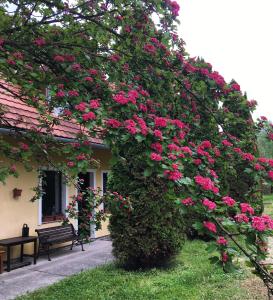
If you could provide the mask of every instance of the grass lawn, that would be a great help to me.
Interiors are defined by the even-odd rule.
[[[68,278],[47,288],[46,288],[16,299],[25,300],[35,299],[44,300],[78,299],[85,300],[109,300],[150,300],[164,299],[179,300],[217,300],[232,299],[241,300],[266,299],[264,292],[263,284],[259,279],[255,279],[246,272],[242,273],[225,274],[222,269],[209,263],[205,243],[201,241],[187,241],[178,259],[177,266],[166,270],[155,269],[144,272],[129,272],[118,268],[113,264],[91,270]]]
[[[265,195],[263,196],[264,206],[264,213],[265,213],[272,216],[273,218],[273,194],[269,194],[271,195]]]

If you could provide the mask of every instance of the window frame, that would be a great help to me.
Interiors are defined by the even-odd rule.
[[[68,186],[63,177],[63,175],[61,172],[61,180],[62,184],[61,189],[61,199],[62,209],[61,207],[62,214],[66,217],[68,216],[65,210],[68,204]],[[60,222],[59,220],[49,221],[43,222],[42,205],[42,200],[43,202],[42,195],[39,197],[38,204],[38,226],[49,223],[53,223]],[[57,172],[59,171],[54,168],[48,167],[41,167],[40,169],[39,167],[38,173],[45,171],[52,171]],[[39,186],[41,190],[42,188],[42,176],[39,176]]]

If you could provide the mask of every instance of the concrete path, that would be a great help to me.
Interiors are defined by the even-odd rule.
[[[87,269],[93,268],[111,261],[113,260],[112,252],[112,246],[110,241],[98,239],[90,244],[86,244],[84,247],[85,251],[82,253],[80,246],[75,246],[71,252],[69,248],[64,248],[56,251],[51,257],[52,261],[50,263],[44,255],[39,258],[36,265],[31,265],[18,269],[12,271],[8,273],[6,272],[0,275],[0,300],[6,300],[13,299],[17,296],[33,291],[39,288],[47,286],[63,279],[68,276],[75,274]]]

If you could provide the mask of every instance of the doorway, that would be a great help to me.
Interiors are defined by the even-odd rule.
[[[86,209],[86,199],[83,197],[82,201],[79,201],[78,204],[79,215],[78,222],[78,226],[79,234],[83,233],[83,229],[86,236],[86,233],[89,237],[93,238],[95,234],[95,226],[87,224],[83,224],[83,222],[80,217],[83,213],[84,209]],[[78,189],[78,193],[81,193],[85,191],[89,188],[95,188],[95,171],[88,171],[90,172],[83,173],[79,173],[78,175],[79,185]]]

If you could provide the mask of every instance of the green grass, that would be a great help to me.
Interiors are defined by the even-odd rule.
[[[17,300],[28,300],[32,299],[41,300],[61,300],[77,299],[86,300],[90,299],[101,300],[159,300],[163,299],[178,300],[217,300],[234,299],[238,300],[243,299],[262,299],[259,294],[257,298],[249,294],[249,289],[240,286],[246,279],[248,275],[240,273],[225,274],[220,267],[210,264],[206,250],[206,244],[201,241],[186,242],[186,243],[178,259],[176,266],[168,269],[153,269],[149,271],[141,272],[129,272],[122,269],[118,268],[113,264],[98,268],[75,275],[66,279],[47,288],[39,290],[33,293],[17,298]]]
[[[265,195],[263,196],[263,200],[266,202],[273,202],[273,194],[268,194],[270,195]]]
[[[263,196],[264,206],[264,213],[269,215],[273,217],[273,194],[269,194],[271,195],[265,195]]]

